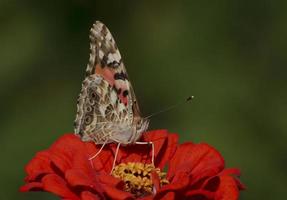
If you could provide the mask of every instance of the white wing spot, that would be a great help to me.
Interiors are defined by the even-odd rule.
[[[95,83],[99,85],[102,81],[102,77],[98,76],[95,76]]]
[[[105,117],[106,117],[105,114],[106,107],[102,106],[99,106],[99,110],[102,116]]]
[[[112,37],[110,33],[108,32],[106,36],[106,40],[110,41]]]
[[[104,53],[100,48],[99,53],[100,60],[101,59],[103,59],[104,55]]]
[[[113,91],[112,93],[111,91],[110,97],[111,103],[114,104],[116,103],[117,98],[117,94]]]

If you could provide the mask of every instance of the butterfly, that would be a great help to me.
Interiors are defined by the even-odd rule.
[[[81,141],[93,141],[97,144],[117,143],[126,144],[132,144],[138,141],[143,132],[147,130],[149,122],[148,119],[141,116],[137,100],[119,51],[113,37],[107,27],[101,21],[96,21],[90,30],[90,55],[88,64],[86,70],[86,74],[77,102],[77,111],[76,118],[74,122],[75,134],[81,137]]]

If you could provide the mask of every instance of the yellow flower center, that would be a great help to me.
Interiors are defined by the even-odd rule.
[[[124,190],[131,193],[135,195],[135,197],[140,197],[151,194],[153,193],[153,189],[154,185],[152,179],[152,172],[157,172],[155,173],[159,176],[160,186],[168,184],[169,182],[166,178],[166,174],[165,172],[161,172],[159,168],[155,168],[152,164],[147,164],[136,162],[130,162],[126,163],[122,163],[116,166],[111,174],[115,177],[120,179],[124,181],[125,185]]]

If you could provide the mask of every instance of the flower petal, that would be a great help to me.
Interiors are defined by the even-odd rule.
[[[64,172],[69,169],[73,167],[75,163],[78,163],[78,161],[73,163],[74,159],[75,159],[75,155],[80,153],[82,158],[86,158],[87,161],[87,156],[84,142],[81,141],[79,137],[78,137],[73,134],[65,134],[65,135],[59,138],[50,148],[51,155],[51,159],[57,168]],[[81,162],[80,165],[84,162]]]
[[[88,191],[85,191],[81,193],[81,200],[100,200],[101,198],[96,194],[92,193]]]
[[[84,147],[84,142],[81,141],[79,137],[74,134],[65,134],[58,139],[51,145],[50,149],[61,152],[61,151],[69,153],[68,152],[72,150],[76,150],[83,149]]]
[[[241,174],[239,169],[235,168],[230,168],[228,169],[224,169],[221,173],[220,171],[220,175],[231,175],[240,176],[240,174]]]
[[[133,197],[131,193],[123,191],[124,189],[124,182],[110,175],[105,175],[103,174],[98,177],[98,184],[99,182],[104,190],[104,193],[112,199],[116,199],[123,200],[133,199]]]
[[[19,191],[21,192],[36,191],[42,191],[43,189],[43,184],[39,182],[30,182],[32,183],[28,183],[25,185],[20,187]]]
[[[237,200],[239,197],[239,190],[236,182],[233,177],[229,176],[220,176],[220,184],[218,189],[215,194],[215,200]]]
[[[80,186],[84,186],[88,187],[93,188],[95,187],[94,183],[90,177],[81,170],[75,169],[70,169],[65,173],[65,177],[69,184],[70,185],[74,187]]]
[[[191,200],[214,200],[214,194],[213,192],[205,191],[206,190],[202,190],[198,189],[200,190],[196,190],[188,191],[185,195],[186,199]]]
[[[99,154],[95,158],[90,161],[91,165],[92,165],[94,170],[99,172],[109,174],[111,170],[113,164],[115,148],[113,147],[116,145],[112,144],[108,144],[102,149],[100,153],[99,152],[102,146],[101,144],[97,145],[95,143],[91,142],[86,142],[86,150],[89,158],[93,157],[95,154]],[[120,150],[121,152],[121,147]]]
[[[176,198],[176,196],[174,192],[169,192],[164,195],[165,196],[160,197],[160,200],[175,200]]]
[[[152,171],[151,174],[152,181],[154,189],[155,192],[159,191],[160,187],[160,179],[158,175],[155,171]]]
[[[124,185],[124,184],[121,180],[110,175],[104,174],[100,174],[102,175],[98,176],[98,181],[103,184],[107,185],[111,185],[115,187],[118,187],[122,189]]]
[[[172,179],[174,175],[180,171],[186,172],[188,175],[192,175],[192,183],[196,182],[200,180],[200,178],[213,176],[223,170],[224,166],[224,161],[220,154],[213,148],[206,144],[195,144],[188,142],[190,143],[185,143],[181,145],[177,148],[176,152],[170,162],[167,178]]]
[[[43,188],[44,190],[55,194],[61,197],[68,199],[75,200],[79,200],[79,197],[78,197],[69,189],[65,180],[58,176],[54,174],[49,174],[42,178],[43,184]]]
[[[40,151],[42,152],[38,152],[32,160],[26,165],[25,170],[27,174],[27,176],[25,179],[26,182],[34,181],[46,174],[53,173],[53,171],[50,166],[50,155],[49,151]]]
[[[158,192],[157,190],[157,193],[155,197],[155,199],[162,199],[160,198],[164,196],[168,193],[171,192],[175,192],[181,194],[184,189],[188,187],[189,182],[189,178],[184,172],[180,172],[176,175],[176,179],[180,180],[179,181],[175,181],[172,183],[162,186]]]
[[[203,188],[206,190],[211,191],[209,192],[214,192],[218,189],[220,182],[220,178],[217,176],[215,176],[211,178],[206,181],[206,183],[205,183]]]
[[[165,130],[155,130],[157,131],[152,131],[144,133],[144,141],[149,141],[154,143],[155,151],[155,165],[162,170],[165,165],[170,159],[175,152],[177,146],[178,140],[178,135],[169,133]]]
[[[134,199],[132,195],[130,195],[132,194],[124,191],[111,186],[106,186],[105,189],[105,191],[107,195],[110,198],[108,199],[124,200],[130,200]]]
[[[233,177],[234,177],[235,182],[236,182],[239,189],[240,190],[245,190],[246,188],[246,186],[242,183],[240,182],[239,177],[241,173],[239,169],[235,168],[228,168],[230,169],[225,169],[218,175],[229,175]]]

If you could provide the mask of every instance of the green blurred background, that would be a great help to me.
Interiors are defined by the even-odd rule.
[[[0,83],[1,105],[0,124],[1,122],[0,143],[1,175],[0,200],[21,199],[37,199],[50,200],[58,198],[48,193],[18,193],[18,187],[23,184],[24,167],[37,151],[46,149],[62,134],[73,131],[73,122],[76,110],[76,98],[79,92],[89,54],[89,30],[94,20],[102,20],[109,28],[115,37],[140,103],[142,112],[146,115],[183,100],[190,95],[196,96],[192,104],[187,104],[172,111],[161,114],[152,119],[150,129],[159,129],[164,128],[180,134],[181,141],[207,142],[217,148],[225,158],[228,167],[239,167],[242,172],[242,180],[249,189],[241,194],[242,200],[267,199],[285,199],[287,195],[287,151],[286,147],[287,131],[286,119],[287,107],[287,68],[287,27],[287,1],[263,1],[259,0],[215,1],[89,1],[85,0],[39,1],[0,0]]]

